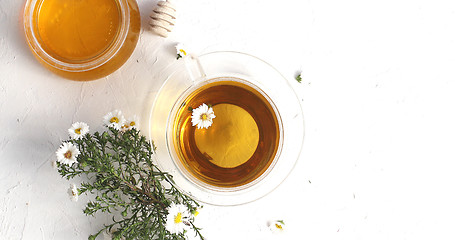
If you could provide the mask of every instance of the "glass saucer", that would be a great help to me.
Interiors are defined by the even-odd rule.
[[[159,91],[155,99],[150,113],[149,128],[149,134],[156,147],[156,161],[161,170],[168,172],[173,175],[173,179],[178,188],[195,199],[208,204],[226,206],[244,204],[258,199],[268,194],[280,185],[291,172],[300,156],[304,135],[304,125],[302,109],[299,99],[289,83],[276,69],[266,62],[255,57],[244,53],[223,51],[208,53],[197,57],[198,68],[190,68],[186,59],[178,61],[167,69],[168,77]],[[220,77],[229,77],[242,79],[257,87],[265,93],[275,106],[281,119],[281,127],[280,148],[272,165],[257,179],[252,183],[244,186],[231,188],[218,188],[195,181],[180,167],[172,147],[172,140],[169,134],[169,126],[172,122],[173,117],[172,113],[184,93],[201,82]]]

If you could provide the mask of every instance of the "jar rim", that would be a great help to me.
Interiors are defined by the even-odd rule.
[[[68,72],[86,72],[98,68],[111,60],[122,47],[127,37],[130,25],[130,12],[127,0],[115,0],[118,4],[120,16],[120,23],[117,36],[114,39],[103,52],[91,58],[85,59],[78,63],[62,61],[50,55],[42,46],[38,39],[36,30],[33,26],[34,17],[34,12],[37,5],[44,0],[28,0],[25,4],[23,17],[24,21],[24,30],[26,39],[31,49],[39,59],[43,61],[47,64],[59,70],[62,70]]]

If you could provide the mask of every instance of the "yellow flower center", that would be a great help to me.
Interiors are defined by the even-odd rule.
[[[199,213],[198,211],[194,211],[193,215],[196,217]]]
[[[284,230],[283,229],[282,225],[278,224],[275,224],[275,227],[280,230]]]
[[[130,126],[135,126],[137,124],[133,121],[131,121],[130,124]]]
[[[178,50],[184,55],[187,55],[186,51],[182,49]]]
[[[72,153],[69,149],[65,154],[64,152],[64,156],[66,159],[70,159],[72,157]]]
[[[201,115],[201,119],[203,120],[207,120],[208,118],[207,113],[206,115],[205,113]]]
[[[78,128],[73,131],[77,134],[81,134],[81,128]]]
[[[110,120],[111,123],[115,123],[113,122],[118,123],[119,123],[119,119],[116,117],[112,117]]]
[[[180,212],[175,216],[174,220],[174,223],[177,224],[182,222],[182,214]]]

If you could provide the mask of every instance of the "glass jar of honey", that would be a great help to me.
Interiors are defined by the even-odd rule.
[[[27,0],[24,9],[24,29],[27,42],[32,52],[41,64],[55,73],[63,77],[74,80],[91,80],[100,78],[108,75],[122,66],[132,53],[137,43],[140,30],[140,15],[136,0]]]

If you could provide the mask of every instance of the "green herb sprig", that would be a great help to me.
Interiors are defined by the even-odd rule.
[[[302,73],[300,73],[295,76],[295,80],[299,83],[303,82],[302,81]]]
[[[172,177],[169,173],[161,171],[152,161],[152,157],[155,150],[153,143],[151,143],[134,128],[126,131],[119,130],[108,126],[107,131],[91,134],[87,133],[83,137],[66,141],[77,146],[80,152],[76,163],[69,165],[57,162],[58,171],[60,175],[68,180],[78,176],[87,179],[78,189],[78,193],[93,194],[95,198],[88,202],[83,212],[87,215],[93,216],[98,212],[107,212],[113,215],[111,223],[106,225],[96,233],[88,237],[89,240],[95,240],[103,231],[112,232],[112,238],[116,240],[121,239],[168,239],[175,240],[186,239],[186,231],[177,234],[169,232],[166,228],[167,210],[171,203],[182,204],[186,206],[190,212],[195,212],[201,205],[175,187]],[[203,240],[200,229],[193,224],[194,216],[184,223],[192,230]]]

